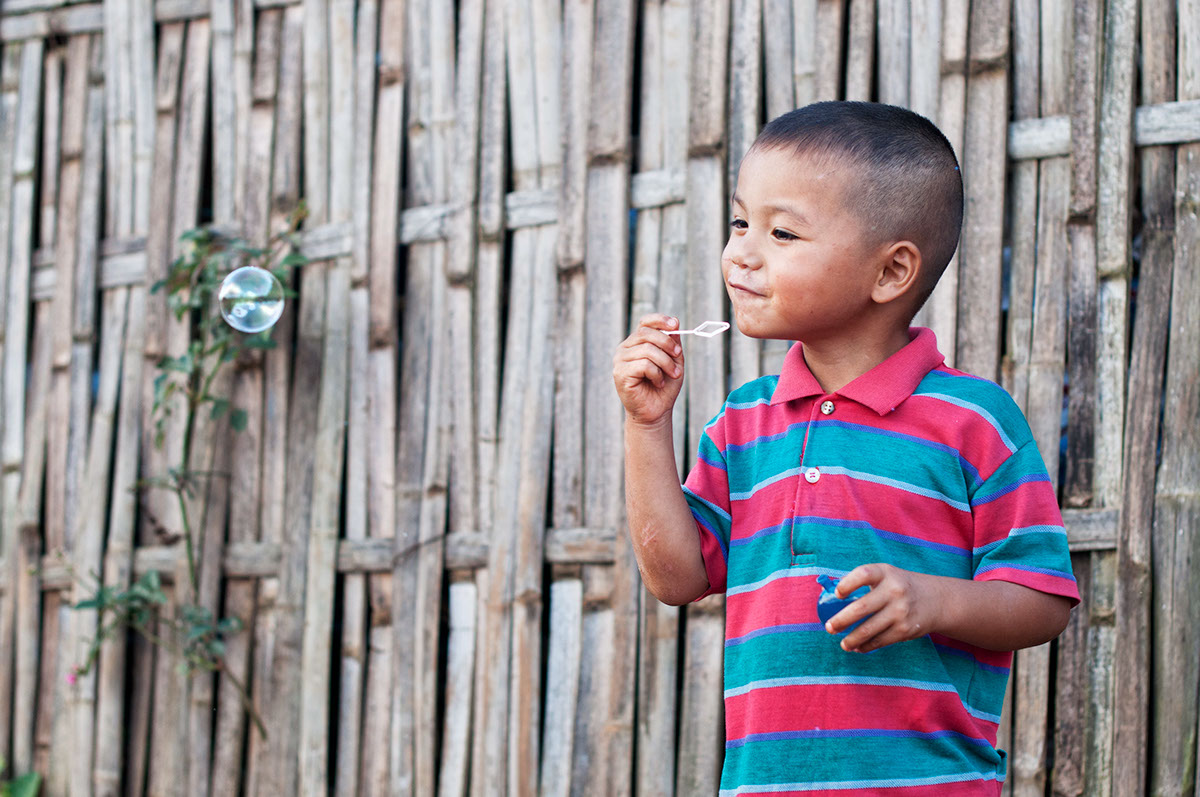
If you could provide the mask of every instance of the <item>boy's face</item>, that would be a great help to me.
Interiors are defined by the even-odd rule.
[[[854,188],[854,172],[849,168],[779,149],[754,149],[747,154],[741,165],[732,205],[731,233],[722,256],[722,271],[738,328],[749,337],[804,341],[811,344],[838,338],[853,338],[872,304],[871,293],[881,246],[871,243],[860,219],[846,207],[844,199]]]

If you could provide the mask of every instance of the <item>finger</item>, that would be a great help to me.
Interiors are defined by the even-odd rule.
[[[875,587],[885,578],[888,566],[881,564],[867,564],[856,567],[845,576],[839,580],[835,592],[839,598],[845,598],[863,586]]]
[[[639,319],[639,327],[645,327],[653,329],[666,330],[673,330],[678,328],[679,324],[678,319],[672,316],[664,314],[647,314]]]
[[[843,638],[841,642],[842,649],[848,652],[869,652],[889,644],[900,641],[900,638],[891,638],[894,624],[888,617],[876,613]]]
[[[672,355],[666,351],[650,342],[644,342],[626,349],[622,357],[625,362],[634,363],[645,360],[653,363],[666,375],[671,378],[678,378],[682,376],[682,362],[681,357]]]
[[[618,374],[618,378],[624,380],[625,384],[633,387],[642,382],[649,382],[659,389],[664,387],[668,379],[672,378],[670,372],[664,371],[663,367],[649,358],[639,358],[629,362]]]

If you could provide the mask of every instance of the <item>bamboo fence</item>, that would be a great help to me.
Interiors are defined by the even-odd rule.
[[[955,366],[1004,383],[1025,411],[1060,494],[1083,601],[1059,641],[1018,653],[1001,733],[1010,763],[1005,795],[1192,795],[1196,789],[1200,652],[1200,55],[1199,0],[456,0],[4,0],[0,17],[0,752],[15,772],[40,771],[46,795],[714,795],[722,756],[723,601],[715,596],[681,610],[656,603],[641,587],[623,524],[621,410],[610,384],[611,354],[634,318],[653,308],[696,322],[728,315],[717,265],[737,162],[766,118],[819,98],[872,99],[909,106],[937,121],[961,155],[967,209],[960,251],[922,315]],[[249,418],[245,431],[203,418],[191,432],[192,466],[220,473],[192,503],[201,581],[189,595],[178,508],[161,492],[134,489],[178,460],[186,426],[170,426],[162,451],[152,444],[150,410],[159,360],[186,351],[189,332],[147,288],[164,275],[184,231],[209,222],[264,242],[302,199],[308,208],[297,294],[273,334],[278,346],[228,370],[219,386]],[[134,635],[109,640],[94,671],[68,683],[98,626],[72,570],[121,589],[148,571],[160,571],[173,605],[192,602],[246,623],[227,647],[227,671],[247,684],[268,736],[248,722],[230,677],[180,674],[175,661]],[[674,428],[681,469],[729,386],[777,368],[786,348],[730,335],[691,358]]]

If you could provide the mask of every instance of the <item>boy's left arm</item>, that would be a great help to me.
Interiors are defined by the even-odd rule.
[[[871,614],[862,624],[843,639],[841,645],[846,651],[867,652],[888,645],[936,633],[979,647],[995,650],[1014,650],[1044,643],[1058,636],[1066,626],[1073,602],[1069,598],[1043,592],[1011,582],[996,580],[972,580],[916,573],[885,564],[867,564],[855,568],[838,582],[838,597],[846,597],[864,585],[872,589],[829,620],[825,628],[832,633],[838,633]]]

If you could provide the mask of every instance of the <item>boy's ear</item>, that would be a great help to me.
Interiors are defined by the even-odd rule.
[[[913,242],[905,240],[894,243],[887,248],[883,254],[876,282],[872,291],[872,298],[876,303],[883,304],[893,301],[913,291],[919,280],[923,263],[919,248]]]

